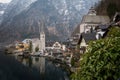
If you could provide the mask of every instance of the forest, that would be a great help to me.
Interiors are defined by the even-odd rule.
[[[102,0],[97,6],[96,4],[96,8],[97,14],[102,15],[107,15],[112,19],[114,15],[116,12],[120,12],[120,1],[118,0]]]

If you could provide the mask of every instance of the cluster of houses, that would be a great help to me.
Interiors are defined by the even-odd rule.
[[[8,45],[8,49],[7,52],[10,53],[20,56],[26,57],[33,56],[40,56],[40,57],[42,56],[47,57],[51,59],[51,58],[59,61],[59,59],[61,63],[61,59],[64,63],[64,61],[69,65],[70,65],[72,56],[71,52],[70,54],[68,48],[66,47],[66,43],[55,41],[57,42],[47,42],[45,38],[45,34],[43,29],[41,29],[39,38],[24,39],[23,41],[17,41],[13,44],[9,46]]]
[[[37,38],[25,39],[22,41],[17,41],[11,46],[14,46],[14,49],[11,50],[10,53],[20,56],[26,57],[33,56],[41,57],[42,56],[47,57],[51,59],[52,57],[52,60],[63,62],[61,61],[65,62],[64,61],[68,64],[67,65],[71,66],[70,62],[71,63],[72,54],[69,53],[67,49],[65,44],[61,42],[56,42],[58,41],[54,42],[51,42],[47,43],[45,39],[45,33],[41,31],[40,34],[40,38]],[[10,46],[9,49],[10,51]]]
[[[16,54],[23,53],[25,51],[29,51],[29,53],[32,55],[36,55],[51,56],[55,56],[55,57],[59,56],[63,56],[66,51],[67,50],[66,45],[65,45],[61,42],[56,42],[58,41],[54,42],[50,42],[46,44],[45,35],[45,33],[43,32],[40,33],[40,38],[37,38],[25,39],[22,41],[16,41],[14,45],[14,49],[13,52],[10,53],[18,53]],[[30,50],[30,49],[31,46],[31,51],[28,50]]]
[[[74,48],[76,48],[76,45],[80,45],[79,46],[80,53],[84,53],[85,52],[89,42],[92,41],[97,40],[103,37],[104,37],[104,36],[108,29],[110,25],[116,25],[120,26],[120,13],[116,13],[115,15],[112,23],[110,23],[110,20],[108,16],[104,15],[97,15],[96,10],[95,12],[94,8],[91,8],[88,13],[88,14],[83,16],[81,23],[79,24],[75,30],[75,33],[73,33],[71,39],[70,37],[71,46]]]
[[[39,38],[25,39],[21,42],[16,42],[15,47],[16,45],[17,51],[15,52],[20,52],[26,50],[28,50],[31,44],[32,47],[31,48],[33,56],[35,54],[41,53],[44,53],[44,55],[53,55],[64,54],[62,53],[66,51],[66,45],[63,44],[59,42],[54,42],[50,45],[47,45],[45,39],[45,35],[43,32],[40,37],[40,40]],[[24,47],[21,47],[22,46]]]

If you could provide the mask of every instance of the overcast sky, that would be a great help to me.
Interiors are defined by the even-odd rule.
[[[8,3],[12,0],[0,0],[1,3]]]

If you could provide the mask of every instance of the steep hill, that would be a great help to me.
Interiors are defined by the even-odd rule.
[[[120,0],[102,0],[98,5],[96,8],[98,14],[107,15],[109,15],[110,19],[111,18],[114,16],[115,12],[120,12]]]
[[[0,3],[0,23],[1,23],[3,16],[4,12],[7,7],[8,4],[6,3]]]
[[[63,40],[68,37],[71,33],[71,32],[74,28],[74,26],[80,22],[82,16],[87,12],[90,7],[94,5],[94,3],[98,2],[98,0],[90,0],[92,1],[84,0],[47,0],[13,0],[8,6],[8,7],[5,12],[4,16],[3,16],[4,18],[0,27],[0,35],[1,39],[0,40],[1,42],[6,41],[13,41],[19,39],[17,40],[21,40],[25,38],[33,37],[37,37],[39,36],[38,27],[38,22],[40,21],[44,21],[45,25],[45,31],[47,36],[47,40]],[[1,36],[4,35],[6,36]]]

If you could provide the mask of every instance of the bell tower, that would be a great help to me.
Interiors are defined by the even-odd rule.
[[[91,7],[89,10],[88,15],[96,15],[97,13],[95,9],[93,8],[95,7]]]
[[[38,24],[40,25],[39,28],[40,40],[40,46],[39,44],[40,51],[44,51],[45,49],[45,34],[44,30],[45,24],[42,22]]]

